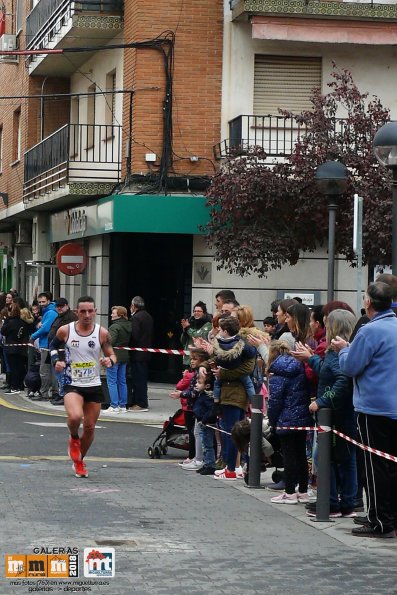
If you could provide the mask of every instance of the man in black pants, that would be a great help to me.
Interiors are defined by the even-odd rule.
[[[132,382],[132,406],[129,410],[136,413],[148,411],[148,395],[147,391],[148,371],[148,363],[151,357],[151,353],[138,351],[130,351],[130,359]],[[130,308],[131,312],[131,347],[152,347],[153,325],[153,317],[146,311],[144,299],[140,296],[136,296],[132,299]]]
[[[364,303],[369,322],[360,328],[351,345],[338,337],[331,342],[333,347],[338,353],[341,372],[354,378],[353,404],[358,414],[359,441],[363,444],[397,457],[397,368],[396,364],[397,342],[397,319],[392,309],[393,289],[385,283],[376,282],[369,285],[364,299]],[[364,451],[364,458],[368,500],[368,523],[352,530],[352,535],[364,537],[394,538],[397,527],[397,463],[370,452]]]

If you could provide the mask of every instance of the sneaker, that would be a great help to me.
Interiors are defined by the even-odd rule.
[[[330,511],[329,514],[329,518],[340,518],[342,517],[342,513],[339,511]],[[306,512],[307,516],[312,517],[316,517],[316,510],[307,510]]]
[[[389,531],[382,532],[379,526],[374,527],[370,525],[362,525],[364,526],[355,527],[351,530],[352,535],[359,537],[385,538],[395,538],[396,534],[394,529]]]
[[[271,503],[286,504],[293,505],[298,503],[298,497],[296,493],[290,494],[285,493],[287,492],[283,492],[283,493],[279,495],[272,498],[271,499]]]
[[[241,466],[238,467],[237,466],[235,470],[237,478],[242,479],[244,479],[245,475],[245,474]]]
[[[31,398],[32,401],[42,401],[46,400],[41,394],[41,393],[36,392],[38,393],[34,393],[34,394]]]
[[[83,460],[78,461],[74,462],[73,466],[75,474],[75,476],[80,478],[84,478],[88,477],[88,472],[84,463]]]
[[[227,468],[226,466],[222,469],[217,470],[219,469],[217,469],[215,470],[214,475],[218,476],[219,475],[223,474],[226,470]]]
[[[358,515],[357,514],[353,508],[349,508],[351,509],[341,509],[341,513],[343,518],[354,518]]]
[[[332,515],[336,515],[337,516],[332,518],[337,518],[341,516],[342,516],[339,506],[334,506],[330,505],[330,517],[332,513]],[[316,502],[310,502],[305,505],[305,507],[309,512],[313,512],[315,517],[316,514],[316,510],[317,504]]]
[[[179,466],[183,466],[192,462],[194,459],[187,458],[183,461],[178,463]]]
[[[106,411],[106,414],[112,415],[113,414],[118,414],[119,412],[119,411],[118,407],[114,407],[110,406]]]
[[[79,462],[81,459],[81,449],[80,440],[78,437],[77,439],[70,437],[69,440],[68,454],[74,463]]]
[[[182,465],[182,469],[186,470],[195,471],[199,469],[203,466],[203,462],[194,459],[194,460],[189,463]]]
[[[369,524],[369,520],[367,516],[359,516],[357,515],[353,520],[354,523],[358,525],[365,525]]]
[[[118,410],[119,413],[127,413],[127,408],[125,407],[119,407]]]
[[[310,498],[308,493],[302,493],[298,492],[297,494],[298,502],[301,503],[306,503],[310,502]]]
[[[214,467],[206,465],[203,466],[203,467],[195,471],[199,474],[202,475],[214,475],[215,469]]]
[[[317,498],[317,489],[315,488],[309,488],[307,492],[308,496],[310,501],[315,501]]]
[[[215,472],[214,476],[213,474],[214,479],[221,480],[233,481],[238,479],[237,478],[236,471],[229,471],[227,468],[223,470],[225,471],[219,472]]]
[[[285,482],[283,481],[279,481],[278,483],[274,483],[268,484],[265,486],[266,488],[274,491],[284,491],[285,489]]]
[[[57,406],[63,406],[64,404],[64,400],[62,397],[58,399],[54,399],[50,401],[52,405]]]
[[[133,405],[130,409],[131,412],[147,412],[149,410],[148,407],[142,407],[138,405]]]
[[[14,394],[18,393],[18,395],[20,391],[17,389],[9,389],[5,391],[5,394]]]

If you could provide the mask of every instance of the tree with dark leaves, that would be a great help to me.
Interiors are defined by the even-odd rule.
[[[340,71],[334,66],[328,94],[322,94],[319,89],[314,89],[311,97],[312,109],[298,115],[280,109],[283,115],[293,118],[306,132],[297,140],[292,153],[284,162],[271,165],[262,148],[256,147],[236,151],[228,156],[220,171],[214,178],[207,195],[212,216],[205,229],[208,243],[215,251],[215,259],[230,272],[243,276],[253,272],[263,278],[270,270],[296,264],[302,251],[313,251],[326,242],[328,235],[328,213],[327,198],[318,191],[315,181],[315,173],[318,166],[328,160],[339,160],[349,168],[350,176],[347,192],[339,198],[336,226],[336,250],[354,265],[355,257],[352,250],[353,194],[357,193],[364,198],[363,246],[365,263],[382,264],[391,263],[392,204],[390,171],[378,164],[373,152],[373,138],[377,130],[390,119],[389,112],[376,97],[359,91],[349,70]]]

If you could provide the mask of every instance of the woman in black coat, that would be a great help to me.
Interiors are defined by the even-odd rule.
[[[21,311],[19,305],[13,302],[10,307],[8,318],[5,320],[1,329],[2,334],[5,338],[5,343],[4,348],[6,352],[10,368],[10,393],[20,392],[24,390],[24,379],[27,369],[27,347],[22,345],[28,343],[30,335],[34,328],[33,324],[21,318]]]

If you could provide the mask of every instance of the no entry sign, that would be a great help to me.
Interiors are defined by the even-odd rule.
[[[87,254],[81,245],[74,243],[67,243],[59,249],[56,255],[56,264],[61,272],[69,276],[74,276],[80,274],[85,270],[87,263]]]

